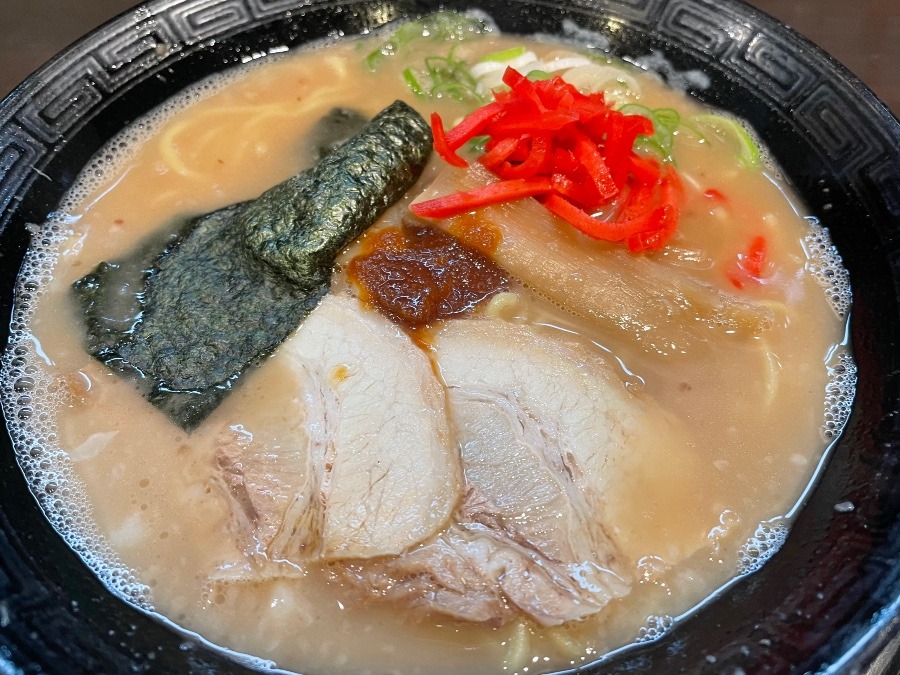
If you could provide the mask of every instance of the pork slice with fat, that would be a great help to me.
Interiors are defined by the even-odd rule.
[[[447,389],[451,414],[462,452],[466,494],[454,517],[455,524],[433,539],[398,557],[349,566],[347,571],[356,584],[376,595],[467,620],[505,622],[523,613],[542,625],[556,625],[600,612],[608,602],[629,592],[633,579],[633,563],[620,552],[606,516],[605,495],[615,474],[611,467],[646,421],[643,405],[629,394],[603,361],[580,345],[553,337],[538,329],[493,319],[450,321],[433,339],[434,354]]]
[[[513,276],[553,302],[585,320],[597,330],[597,334],[624,340],[649,354],[677,358],[707,350],[710,334],[731,342],[745,342],[770,330],[774,324],[774,315],[766,307],[748,302],[745,297],[713,287],[680,268],[674,268],[651,255],[634,256],[623,247],[590,239],[551,214],[536,199],[526,198],[490,206],[478,211],[478,221],[497,229],[502,238],[492,257]],[[459,191],[479,188],[494,181],[496,177],[476,163],[466,170],[445,168],[415,201],[423,201]],[[443,227],[453,228],[454,218],[437,223]]]
[[[245,429],[230,430],[224,435],[217,454],[216,481],[231,502],[234,519],[246,545],[273,560],[298,562],[397,555],[445,528],[461,493],[461,475],[458,451],[447,424],[445,395],[427,357],[402,331],[381,316],[360,306],[356,299],[331,294],[281,348],[297,384],[292,404],[296,417],[291,443],[267,444],[252,438]]]

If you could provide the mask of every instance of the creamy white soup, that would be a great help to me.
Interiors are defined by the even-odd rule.
[[[35,228],[35,243],[23,269],[11,347],[3,360],[4,404],[24,471],[53,523],[114,591],[220,646],[307,673],[546,672],[590,663],[623,646],[656,638],[732,579],[753,571],[777,550],[830,442],[840,430],[852,397],[854,368],[844,336],[850,301],[845,272],[827,237],[746,129],[651,76],[576,46],[466,29],[440,42],[414,27],[382,49],[386,36],[339,43],[284,57],[208,82],[136,124],[97,156],[48,224]],[[103,262],[122,259],[153,236],[222,207],[253,198],[314,163],[311,129],[337,107],[370,118],[398,99],[425,116],[437,111],[448,130],[506,89],[501,77],[509,65],[537,84],[560,77],[587,96],[603,91],[609,109],[652,118],[653,134],[640,136],[633,152],[680,181],[677,230],[662,246],[640,250],[587,236],[548,210],[544,193],[432,219],[413,216],[409,205],[483,187],[499,179],[478,162],[477,140],[458,149],[469,168],[451,166],[435,152],[413,187],[336,257],[327,294],[272,353],[242,375],[228,396],[188,431],[87,350],[84,318],[72,286]],[[415,239],[448,246],[438,259],[476,269],[485,292],[453,313],[411,323],[399,308],[414,289],[433,295],[420,270],[439,264],[410,252]],[[563,148],[557,129],[530,130]],[[611,223],[616,201],[591,222]]]

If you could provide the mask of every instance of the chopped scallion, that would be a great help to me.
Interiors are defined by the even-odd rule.
[[[413,68],[406,68],[403,72],[403,77],[411,91],[418,96],[424,96],[426,95],[414,73]]]
[[[526,49],[523,45],[490,53],[482,57],[478,61],[479,63],[486,62],[507,62],[519,57],[526,53]]]
[[[708,114],[694,116],[692,120],[696,123],[707,126],[720,134],[731,134],[739,142],[739,155],[741,163],[749,167],[759,166],[761,162],[761,153],[756,142],[744,126],[732,118],[721,115]]]
[[[477,103],[483,103],[483,98],[477,90],[477,82],[470,72],[466,62],[454,56],[454,51],[452,48],[447,56],[431,55],[424,58],[424,70],[408,68],[403,72],[403,77],[412,92],[420,96],[436,97],[447,96],[462,101],[473,101]]]
[[[417,20],[403,24],[384,42],[365,57],[366,66],[374,71],[385,57],[393,56],[410,43],[419,39],[426,39],[438,42],[449,40],[462,40],[471,35],[489,32],[489,27],[483,20],[471,15],[450,11],[440,11]]]
[[[674,139],[674,132],[680,123],[680,117],[677,112],[669,108],[653,110],[640,104],[631,103],[623,106],[618,110],[624,114],[633,115],[640,115],[652,120],[654,132],[652,136],[639,136],[635,143],[635,147],[655,154],[671,162]]]
[[[653,111],[655,119],[658,121],[672,132],[676,131],[681,121],[679,113],[675,110],[671,108],[658,108]]]

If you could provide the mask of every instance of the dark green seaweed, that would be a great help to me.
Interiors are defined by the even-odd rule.
[[[193,429],[216,408],[243,372],[269,354],[308,314],[328,289],[325,281],[316,289],[302,289],[258,262],[244,244],[236,215],[245,205],[230,206],[194,220],[161,249],[149,242],[130,256],[116,263],[101,263],[93,272],[76,282],[74,288],[85,315],[90,353],[134,384],[145,397],[185,429]]]
[[[418,179],[430,151],[431,135],[422,117],[399,101],[384,110],[358,134],[338,147],[320,164],[285,181],[253,201],[232,205],[156,235],[120,261],[103,263],[72,286],[83,312],[90,354],[133,383],[148,400],[188,432],[195,428],[215,409],[248,369],[258,365],[302,322],[328,290],[336,253],[371,224]]]
[[[362,130],[368,122],[368,118],[356,110],[344,108],[334,108],[314,125],[305,142],[305,156],[310,163],[317,163],[329,155],[340,145]]]
[[[417,180],[431,151],[431,134],[425,120],[399,100],[378,114],[364,131],[340,146],[310,171],[304,172],[273,188],[256,201],[249,203],[239,216],[243,224],[247,244],[260,259],[301,286],[318,284],[328,274],[337,252],[370,225]]]

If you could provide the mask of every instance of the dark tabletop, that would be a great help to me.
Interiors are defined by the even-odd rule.
[[[900,116],[900,3],[895,0],[752,0],[752,4],[787,23],[823,48],[852,71],[884,100],[896,116]],[[48,58],[83,34],[119,13],[127,11],[135,4],[135,0],[0,0],[0,96],[4,95]]]

